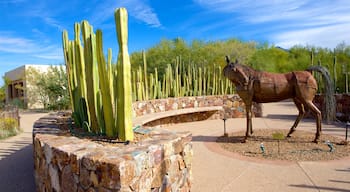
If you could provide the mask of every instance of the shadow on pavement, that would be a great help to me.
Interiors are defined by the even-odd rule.
[[[193,142],[210,142],[227,143],[241,143],[243,142],[245,137],[244,135],[240,136],[232,136],[222,139],[217,139],[221,136],[208,136],[201,135],[197,136],[193,136],[192,139]],[[228,140],[230,141],[227,141]]]
[[[324,190],[330,191],[343,192],[349,192],[350,190],[348,189],[337,188],[331,187],[326,187],[318,186],[308,185],[303,184],[299,185],[290,185],[288,186],[300,188],[315,189],[319,191]]]
[[[336,171],[345,172],[350,172],[350,168],[346,169],[336,169]]]
[[[198,136],[192,136],[192,141],[195,142],[214,142],[216,141],[218,137],[216,136],[206,136],[200,135]]]
[[[295,120],[297,117],[297,115],[280,114],[279,114],[269,114],[265,116],[262,118],[273,119],[284,119]]]
[[[31,192],[36,192],[35,186],[34,175],[33,177],[34,172],[34,168],[32,145],[28,145],[19,150],[13,151],[8,155],[4,158],[0,160],[0,191],[5,192],[24,192],[22,191]]]
[[[350,184],[350,181],[334,180],[328,180],[331,182],[339,183],[343,183]]]

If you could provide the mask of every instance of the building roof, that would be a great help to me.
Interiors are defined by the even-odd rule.
[[[25,76],[25,71],[31,67],[36,69],[42,72],[43,72],[47,71],[49,67],[53,66],[54,67],[61,66],[59,65],[48,65],[30,64],[25,64],[27,65],[23,65],[5,73],[4,77],[12,81],[13,81],[21,79]]]

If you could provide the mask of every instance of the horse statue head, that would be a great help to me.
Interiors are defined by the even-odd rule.
[[[239,64],[237,58],[234,63],[230,61],[229,57],[227,56],[226,55],[226,59],[227,65],[224,67],[223,72],[224,76],[227,78],[237,86],[238,85],[242,85],[240,86],[247,85],[249,81],[249,74],[246,74],[243,69],[243,66]]]

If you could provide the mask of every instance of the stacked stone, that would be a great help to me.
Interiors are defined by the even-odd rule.
[[[336,104],[336,116],[338,120],[343,121],[345,122],[350,121],[350,95],[348,94],[335,94]],[[324,95],[317,94],[314,99],[313,102],[321,111],[321,113],[325,113],[324,99]],[[314,117],[313,114],[309,113],[308,115],[307,113],[307,117],[313,118]]]
[[[87,139],[83,139],[55,132],[48,132],[50,135],[38,130],[48,130],[52,127],[56,127],[52,125],[60,117],[54,116],[48,116],[35,122],[40,127],[34,127],[37,131],[34,135],[34,152],[35,176],[37,191],[62,191],[66,192],[73,191],[142,191],[190,191],[192,176],[192,158],[193,154],[190,133],[176,133],[162,129],[150,129],[148,138],[138,143],[133,143],[126,145],[101,144]],[[46,121],[47,126],[43,126]]]
[[[166,117],[164,118],[158,119],[154,121],[149,122],[143,125],[145,127],[165,127],[173,124],[180,123],[190,122],[215,119],[220,119],[222,116],[222,111],[206,111],[204,112],[200,112],[185,114],[173,116]]]
[[[114,191],[190,191],[192,179],[192,158],[193,154],[190,133],[177,133],[161,129],[151,128],[145,132],[148,136],[142,141],[125,145],[102,144],[91,140],[70,136],[69,131],[72,121],[69,113],[56,113],[40,119],[34,124],[33,135],[35,176],[37,191]],[[139,102],[133,104],[135,117],[154,113],[187,108],[224,106],[224,113],[214,114],[210,112],[203,112],[191,117],[176,116],[175,122],[184,122],[183,118],[192,118],[191,121],[206,117],[222,118],[243,117],[245,112],[244,102],[237,96],[211,96],[172,98]],[[254,105],[253,110],[256,116],[261,115],[261,105]]]
[[[135,102],[133,105],[134,116],[140,116],[144,115],[149,114],[174,110],[190,108],[202,107],[223,106],[225,114],[222,113],[219,118],[227,117],[225,118],[232,118],[245,117],[245,107],[244,103],[238,95],[226,95],[224,96],[204,96],[190,97],[172,98],[153,100]],[[262,117],[262,109],[260,104],[254,103],[253,108],[253,113],[255,117]]]

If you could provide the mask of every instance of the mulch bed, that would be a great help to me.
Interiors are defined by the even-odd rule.
[[[350,155],[350,144],[344,146],[344,138],[339,138],[334,136],[322,134],[321,141],[317,144],[312,142],[316,134],[314,133],[298,130],[296,130],[290,138],[281,138],[281,140],[276,139],[276,133],[281,133],[286,136],[289,130],[266,130],[254,130],[253,136],[247,139],[246,143],[242,143],[246,131],[236,132],[231,134],[227,137],[219,137],[216,142],[225,150],[240,154],[241,156],[253,157],[271,160],[305,161],[310,161],[333,160],[344,158]],[[326,141],[330,141],[335,149],[330,153],[330,147],[326,144]],[[261,147],[262,142],[265,149],[264,153],[262,152]]]

